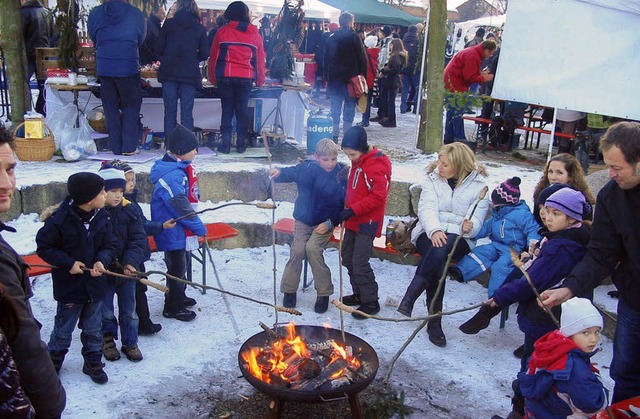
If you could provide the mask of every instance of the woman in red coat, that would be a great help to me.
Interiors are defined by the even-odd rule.
[[[369,123],[373,94],[374,83],[378,73],[377,65],[380,49],[377,45],[378,37],[374,35],[368,35],[364,42],[366,48],[367,60],[367,76],[366,74],[368,88],[367,99],[367,104],[366,111],[363,113],[362,120],[358,125],[364,127],[368,127]]]
[[[248,7],[241,1],[233,1],[226,9],[224,17],[228,22],[216,32],[211,51],[208,70],[210,82],[217,86],[221,100],[222,110],[221,123],[222,145],[217,148],[220,153],[228,154],[230,150],[233,117],[236,117],[237,125],[236,129],[237,135],[236,149],[238,153],[243,153],[246,149],[248,110],[248,102],[253,83],[259,86],[264,85],[265,73],[265,57],[262,38],[259,34],[257,27],[250,23],[250,15]]]

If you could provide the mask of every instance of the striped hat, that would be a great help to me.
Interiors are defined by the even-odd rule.
[[[514,177],[507,180],[494,189],[491,195],[491,200],[495,208],[496,207],[510,205],[516,205],[520,200],[520,191],[519,186],[522,180],[518,177]]]
[[[103,163],[98,173],[104,180],[105,184],[104,187],[106,191],[120,188],[124,190],[126,187],[126,180],[124,171],[111,165],[107,163]]]

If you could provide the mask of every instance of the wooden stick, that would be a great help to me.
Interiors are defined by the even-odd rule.
[[[339,301],[342,306],[341,302],[343,297],[343,285],[342,252],[342,245],[344,237],[344,226],[341,226],[340,237],[338,247],[339,253],[338,257],[339,265],[339,289],[340,287],[339,296]],[[346,345],[346,338],[344,328],[344,319],[343,310],[341,309],[339,314],[340,316],[341,336],[344,344]],[[331,302],[337,306],[334,301]]]
[[[400,318],[392,317],[386,317],[368,314],[353,308],[342,303],[338,300],[333,300],[330,302],[340,310],[349,313],[356,313],[368,318],[384,321],[397,322],[402,322],[427,321],[439,318],[443,316],[455,314],[479,308],[485,303],[479,303],[471,306],[444,312],[440,312],[423,317],[413,317],[409,318],[405,317]]]
[[[551,318],[554,323],[559,330],[560,324],[554,314],[552,313],[550,308],[546,306],[541,296],[532,281],[528,272],[524,269],[524,265],[520,259],[518,254],[513,247],[510,247],[510,254],[512,262],[516,267],[520,269],[540,304],[539,304]]]
[[[220,209],[225,207],[237,205],[245,205],[254,206],[258,208],[267,209],[275,209],[275,204],[263,202],[254,203],[246,202],[236,202],[232,203],[227,203],[216,207],[204,209],[199,211],[195,211],[173,219],[175,221],[179,221],[183,219],[195,216],[203,213]]]

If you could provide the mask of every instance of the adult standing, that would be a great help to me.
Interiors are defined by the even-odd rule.
[[[347,86],[352,77],[362,75],[366,77],[367,71],[366,56],[363,43],[353,29],[354,15],[345,12],[339,16],[339,28],[326,42],[324,57],[324,72],[327,82],[327,91],[331,101],[331,113],[333,120],[333,139],[336,143],[339,137],[341,115],[343,120],[343,134],[352,126],[355,113],[355,99],[349,96]]]
[[[640,305],[640,225],[637,221],[640,210],[640,122],[620,122],[610,127],[600,141],[600,146],[611,179],[598,194],[588,250],[585,256],[564,281],[562,288],[542,292],[545,305],[550,306],[558,305],[575,295],[584,295],[599,285],[610,275],[619,292],[618,312],[610,374],[615,383],[612,401],[614,403],[640,395]]]
[[[65,391],[56,373],[45,344],[40,338],[40,323],[34,318],[29,299],[33,294],[27,271],[27,265],[7,242],[0,235],[0,282],[15,303],[17,311],[17,334],[9,342],[20,377],[20,384],[30,400],[38,418],[59,418],[65,408],[66,400]],[[10,133],[0,126],[0,213],[7,212],[10,208],[16,182],[15,169],[16,165]],[[0,231],[16,232],[16,230],[0,222]]]
[[[317,98],[320,93],[322,86],[326,80],[326,76],[324,63],[324,59],[325,49],[327,41],[339,27],[336,23],[331,23],[327,26],[329,30],[327,32],[323,32],[321,36],[315,51],[314,61],[315,61],[317,66],[316,70],[316,74],[315,91],[314,93]]]
[[[418,70],[417,62],[419,42],[418,33],[418,27],[415,25],[410,25],[402,40],[404,47],[408,55],[408,63],[402,72],[402,85],[400,111],[403,114],[411,111],[413,105],[415,114],[416,106],[416,98],[419,86],[420,74]]]
[[[381,71],[385,81],[384,83],[388,92],[386,96],[388,102],[379,104],[380,107],[385,106],[387,107],[386,115],[382,120],[378,121],[381,126],[386,127],[396,127],[396,119],[395,102],[398,91],[402,86],[402,70],[407,66],[408,60],[408,56],[401,40],[395,37],[391,42],[391,53],[388,61]]]
[[[36,74],[36,48],[43,47],[49,47],[53,33],[51,17],[51,12],[41,4],[39,0],[23,0],[21,8],[22,28],[26,51],[27,59],[27,80],[30,80],[33,75]],[[44,84],[45,80],[36,79],[39,93],[35,106],[35,111],[41,114],[45,114]]]
[[[487,72],[481,72],[480,66],[483,59],[490,57],[496,49],[496,43],[491,40],[487,40],[478,45],[464,49],[454,56],[444,70],[444,78],[445,88],[452,93],[468,92],[472,83],[482,83],[493,80],[494,75]],[[447,103],[447,107],[446,120],[444,134],[444,143],[447,144],[456,141],[465,141],[464,123],[462,117],[464,109],[454,103]]]
[[[222,144],[218,147],[218,151],[225,154],[230,152],[232,132],[232,122],[234,115],[237,121],[236,130],[237,134],[236,151],[243,154],[246,150],[248,114],[248,102],[253,82],[258,86],[264,85],[265,75],[265,56],[262,39],[258,32],[258,28],[250,23],[250,15],[248,7],[241,1],[233,1],[224,12],[224,18],[229,22],[217,31],[211,50],[208,70],[210,82],[217,86],[221,99],[222,110],[221,125]]]
[[[470,215],[475,203],[486,184],[486,171],[476,160],[474,154],[469,147],[462,143],[454,143],[443,146],[439,152],[438,161],[431,164],[427,170],[427,178],[422,187],[418,209],[418,223],[412,232],[411,238],[422,257],[412,280],[398,308],[398,312],[406,316],[411,316],[415,301],[426,291],[429,308],[435,297],[434,314],[443,309],[444,283],[441,293],[436,295],[439,279],[446,268],[447,255],[452,251],[454,242],[462,230],[464,240],[460,240],[453,255],[453,261],[470,252],[475,243],[474,238],[481,228],[489,207],[488,198],[480,201],[472,218]],[[435,345],[442,347],[446,345],[446,339],[441,326],[441,319],[429,321],[427,328],[430,341]]]
[[[144,40],[140,48],[140,63],[142,66],[147,65],[159,60],[159,54],[155,48],[156,41],[159,35],[162,24],[166,16],[166,11],[164,7],[165,6],[157,5],[153,7],[147,20],[146,35]]]
[[[139,65],[139,48],[145,38],[146,26],[144,16],[140,10],[129,4],[127,0],[107,0],[102,4],[91,9],[88,20],[88,31],[96,50],[97,73],[101,82],[101,99],[104,110],[111,150],[116,155],[131,155],[138,153],[137,146],[140,142],[140,122],[139,117],[142,100]]]
[[[194,127],[193,110],[196,91],[202,88],[202,77],[200,72],[199,63],[207,59],[209,55],[209,45],[206,30],[200,23],[200,10],[194,0],[177,0],[176,12],[173,18],[167,20],[161,29],[156,44],[156,49],[160,55],[161,65],[158,71],[158,80],[162,85],[162,89],[164,108],[164,129],[165,135],[171,134],[177,125],[177,115],[178,99],[180,102],[180,124],[192,131]]]
[[[380,72],[387,63],[389,59],[391,51],[391,40],[393,39],[391,27],[387,26],[383,26],[378,33],[381,38],[380,43],[380,52],[378,58],[378,69]],[[379,84],[378,111],[376,117],[370,119],[370,122],[378,122],[387,116],[387,106],[384,105],[387,103],[388,88],[385,78],[379,75]]]

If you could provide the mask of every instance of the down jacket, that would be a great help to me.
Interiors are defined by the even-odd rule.
[[[167,154],[163,159],[157,161],[152,167],[150,173],[150,181],[155,184],[151,204],[151,220],[163,223],[168,220],[194,212],[187,197],[189,183],[185,169],[192,162],[188,161],[177,161]],[[185,250],[186,244],[186,229],[198,236],[206,236],[206,227],[197,215],[179,220],[175,227],[154,235],[155,242],[159,250],[165,251],[180,250]]]
[[[31,419],[35,418],[35,411],[20,384],[20,376],[15,363],[12,357],[12,352],[4,333],[0,328],[0,417],[18,419]]]
[[[114,232],[117,239],[117,245],[116,256],[117,260],[122,266],[127,265],[131,265],[137,269],[145,261],[145,250],[148,246],[147,237],[143,225],[143,219],[138,213],[130,201],[125,198],[121,204],[115,207],[109,208],[105,207],[111,218]]]
[[[56,267],[52,269],[54,299],[61,303],[84,303],[102,301],[106,288],[106,280],[105,276],[93,277],[87,272],[80,274],[70,274],[69,272],[76,260],[82,262],[88,267],[92,267],[98,260],[107,268],[115,261],[118,243],[113,231],[111,219],[105,209],[97,210],[91,219],[87,228],[73,206],[72,199],[68,197],[45,222],[43,227],[36,234],[37,253],[44,261]]]
[[[211,49],[208,69],[209,81],[213,84],[217,84],[217,80],[226,77],[252,79],[259,86],[263,86],[265,79],[265,54],[262,39],[256,26],[248,23],[236,21],[231,21],[217,30]]]
[[[9,344],[12,349],[13,358],[20,374],[20,383],[40,418],[52,418],[59,417],[65,408],[66,400],[66,393],[56,373],[47,350],[46,344],[42,341],[40,333],[40,324],[34,316],[29,301],[33,294],[27,271],[27,264],[23,261],[9,244],[0,235],[0,281],[15,304],[17,308],[19,330],[17,335]],[[13,228],[6,226],[0,222],[0,231],[16,232]]]
[[[468,218],[481,191],[486,185],[486,177],[474,170],[452,190],[446,179],[439,176],[438,168],[428,174],[426,180],[423,184],[418,207],[418,216],[419,222],[412,232],[411,241],[415,244],[419,236],[424,232],[430,240],[433,233],[439,230],[447,233],[460,234],[462,221]],[[463,236],[471,249],[475,246],[474,238],[480,230],[486,217],[489,205],[488,193],[485,198],[479,202],[478,206],[472,218],[473,228],[471,232]]]
[[[142,209],[137,202],[138,191],[134,189],[134,192],[130,194],[125,194],[124,197],[130,201],[132,208],[138,216],[142,219],[143,223],[143,227],[146,235],[151,236],[159,234],[163,231],[163,223],[158,221],[153,221],[146,218]],[[142,262],[149,260],[151,256],[148,240],[145,240],[145,244],[143,257]]]
[[[391,163],[388,157],[375,148],[371,148],[369,152],[362,155],[358,161],[352,163],[347,185],[346,200],[346,207],[352,209],[355,215],[344,222],[344,227],[351,230],[373,237],[381,236],[383,221],[389,188],[391,183]]]
[[[466,48],[455,55],[444,70],[444,78],[445,88],[451,92],[467,92],[473,83],[483,83],[484,79],[481,75],[480,68],[483,57],[483,47],[481,44],[473,47]]]

